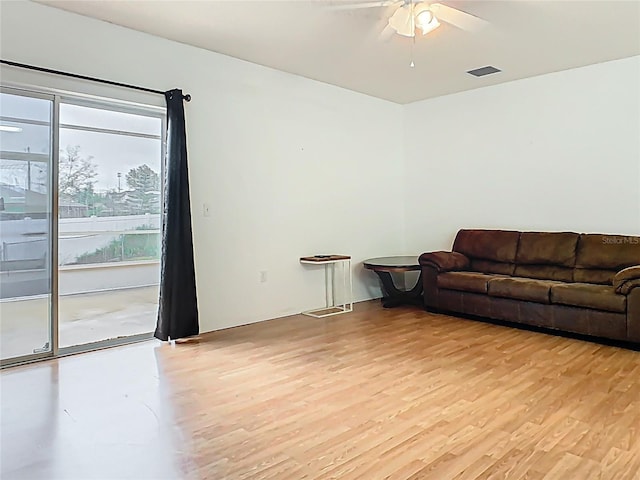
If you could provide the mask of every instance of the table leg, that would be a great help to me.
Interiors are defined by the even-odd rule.
[[[336,263],[332,264],[331,273],[331,306],[336,306],[336,284],[335,280],[336,272]]]
[[[329,264],[325,264],[325,308],[329,308],[331,304],[330,299],[330,291],[332,287],[330,283],[329,276],[329,268],[330,268]]]
[[[406,291],[398,289],[395,285],[390,272],[382,271],[376,271],[382,283],[385,295],[382,299],[383,307],[388,308],[392,308],[402,304],[412,304],[422,306],[422,291],[423,289],[422,276],[421,272],[416,284],[411,290]]]

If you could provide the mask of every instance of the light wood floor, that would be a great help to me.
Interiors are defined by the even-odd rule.
[[[210,334],[197,341],[174,345],[149,342],[2,371],[2,478],[134,479],[151,478],[220,479],[525,479],[640,479],[640,352],[424,312],[412,307],[383,310],[376,301],[357,305],[355,313],[320,319],[296,316]]]

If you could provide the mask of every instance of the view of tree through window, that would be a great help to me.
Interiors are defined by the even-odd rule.
[[[62,103],[60,112],[59,197],[60,265],[153,260],[159,257],[161,193],[161,118]]]

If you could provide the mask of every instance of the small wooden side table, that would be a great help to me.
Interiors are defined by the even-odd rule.
[[[325,270],[325,293],[326,303],[325,307],[302,312],[301,313],[308,316],[319,318],[350,312],[353,310],[353,290],[351,268],[351,257],[344,255],[317,255],[316,256],[300,257],[300,263],[311,265],[323,265]],[[342,282],[339,282],[341,289],[341,302],[336,304],[336,266],[341,265]]]
[[[382,283],[385,295],[382,299],[383,306],[386,308],[392,308],[404,304],[423,305],[422,297],[423,289],[421,267],[416,256],[396,256],[394,257],[385,257],[369,259],[363,262],[364,268],[374,271],[378,276]],[[394,284],[391,274],[394,272],[405,273],[410,271],[420,271],[420,275],[415,286],[409,290],[400,290]]]

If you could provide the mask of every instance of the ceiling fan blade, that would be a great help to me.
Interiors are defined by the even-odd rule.
[[[440,20],[450,24],[465,31],[476,32],[489,25],[489,22],[473,15],[462,11],[439,3],[435,3],[430,6],[436,17]]]
[[[379,40],[386,43],[390,41],[396,33],[394,29],[387,23],[383,30],[380,32],[379,36]]]
[[[397,3],[397,0],[381,0],[377,1],[373,1],[357,3],[346,3],[342,4],[338,3],[329,7],[330,9],[335,10],[349,10],[369,8],[383,8]]]

